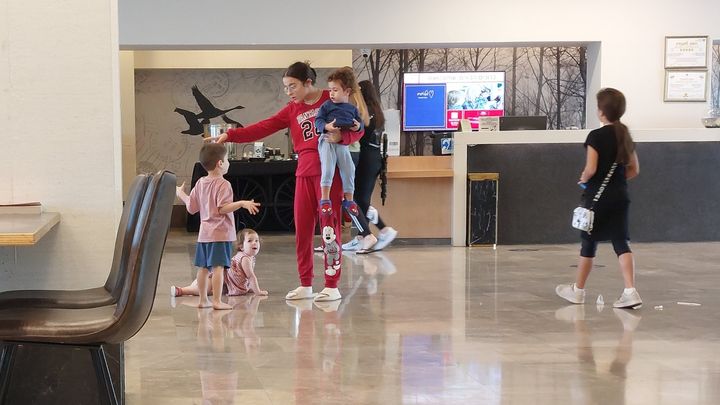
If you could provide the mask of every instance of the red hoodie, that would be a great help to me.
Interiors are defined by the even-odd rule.
[[[295,177],[321,176],[321,170],[318,149],[318,136],[315,130],[315,118],[322,104],[330,98],[328,90],[323,90],[321,96],[318,101],[311,105],[304,103],[289,102],[285,107],[273,116],[244,128],[235,128],[228,131],[227,141],[239,143],[252,142],[261,139],[281,130],[289,127],[295,152],[299,154],[298,166]],[[341,144],[348,145],[360,139],[365,132],[361,130],[357,132],[343,131]]]

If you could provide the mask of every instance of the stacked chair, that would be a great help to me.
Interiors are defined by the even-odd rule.
[[[175,197],[176,175],[166,170],[151,176],[139,175],[131,186],[118,229],[112,265],[106,282],[103,286],[82,290],[31,290],[0,292],[0,405],[5,403],[12,374],[14,359],[19,347],[39,345],[62,348],[70,347],[89,350],[104,404],[118,404],[118,396],[113,385],[103,345],[123,344],[140,330],[149,317],[154,300],[162,255],[170,224],[171,212]]]

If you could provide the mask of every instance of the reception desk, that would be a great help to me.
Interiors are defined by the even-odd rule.
[[[451,236],[451,231],[449,210],[451,205],[453,177],[452,160],[451,156],[398,156],[388,157],[387,180],[387,196],[384,207],[381,202],[379,181],[376,186],[372,198],[372,205],[377,208],[385,223],[399,231],[399,238],[448,240]]]
[[[498,244],[576,243],[579,239],[578,232],[570,227],[571,210],[579,203],[581,189],[576,185],[585,160],[583,145],[589,130],[561,131],[521,131],[456,133],[454,149],[451,222],[452,226],[452,245],[465,247],[467,224],[467,176],[469,172],[499,172],[498,217]],[[716,177],[720,170],[720,129],[691,128],[635,130],[631,128],[640,159],[640,176],[629,183],[631,200],[630,223],[630,234],[633,241],[651,242],[720,241],[720,184]]]

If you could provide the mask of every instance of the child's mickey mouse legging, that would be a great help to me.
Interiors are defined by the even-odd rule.
[[[318,223],[318,209],[321,196],[320,183],[320,175],[305,177],[296,177],[296,181],[294,201],[294,219],[296,231],[296,250],[298,270],[301,286],[312,286],[313,274],[313,244],[315,228]],[[330,196],[334,212],[337,218],[335,229],[338,244],[342,245],[341,237],[342,223],[341,201],[343,196],[341,179],[337,171],[332,183]],[[325,275],[325,288],[336,288],[341,274],[341,269],[333,276]]]

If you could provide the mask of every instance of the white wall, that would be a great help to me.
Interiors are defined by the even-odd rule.
[[[123,196],[127,196],[128,189],[137,174],[136,167],[136,149],[135,106],[135,85],[134,70],[135,60],[133,52],[120,52],[119,58],[120,84],[121,120],[122,156],[122,174]]]
[[[470,0],[458,1],[449,6],[430,0],[417,0],[410,2],[369,0],[355,6],[350,14],[330,10],[326,1],[307,0],[297,5],[281,0],[268,0],[261,2],[239,2],[231,0],[215,0],[209,3],[190,0],[123,0],[121,4],[121,46],[130,49],[150,48],[213,49],[279,49],[328,48],[343,49],[377,45],[393,47],[415,44],[435,47],[492,44],[546,42],[601,43],[599,83],[590,83],[595,88],[610,86],[620,88],[629,98],[627,121],[632,127],[697,127],[707,107],[705,103],[664,103],[662,98],[664,74],[663,57],[665,35],[708,35],[720,40],[720,25],[716,22],[720,11],[720,0],[690,0],[681,2],[668,0],[610,0],[600,3],[565,0],[519,0],[489,3]],[[329,17],[344,18],[343,29],[328,35],[324,22]]]
[[[111,263],[114,239],[121,206],[118,68],[117,1],[91,2],[77,0],[29,2],[0,0],[0,119],[3,123],[0,157],[0,201],[40,200],[47,210],[61,212],[62,222],[33,247],[16,248],[10,247],[0,248],[0,290],[19,288],[79,288],[101,285],[106,277]]]

